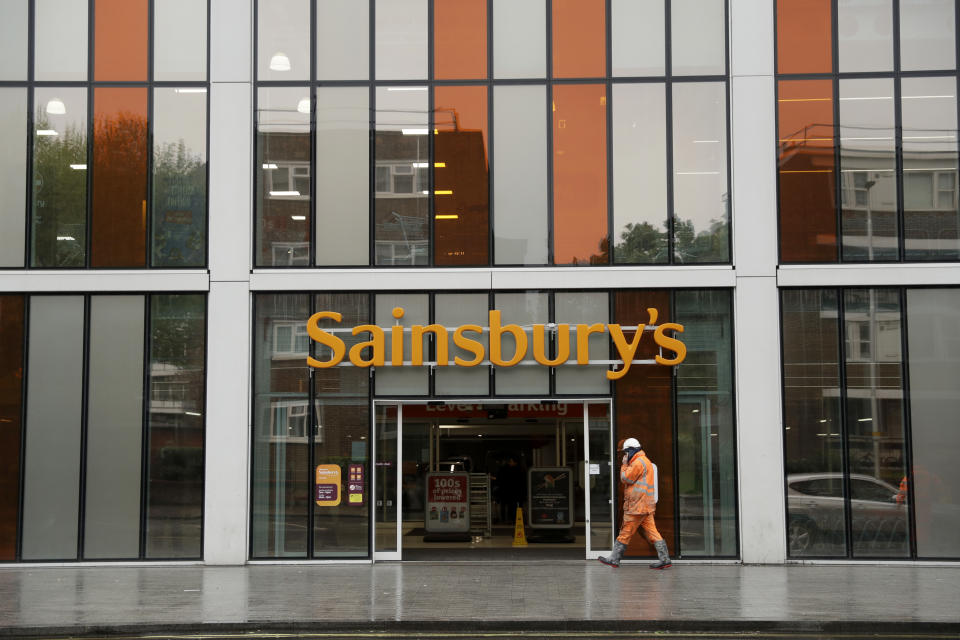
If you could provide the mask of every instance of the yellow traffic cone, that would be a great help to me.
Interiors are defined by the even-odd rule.
[[[515,534],[513,542],[513,546],[527,546],[527,541],[526,541],[522,508],[518,506],[516,511],[515,530]]]

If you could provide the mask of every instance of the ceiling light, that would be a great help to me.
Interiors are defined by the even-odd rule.
[[[54,130],[50,129],[43,129],[36,132],[38,136],[57,136],[58,132]]]
[[[309,114],[311,111],[311,103],[310,98],[304,97],[299,100],[297,107],[297,112],[304,114]]]
[[[274,163],[264,163],[262,166],[263,169],[268,170],[277,169],[278,165]]]
[[[401,131],[403,135],[428,135],[428,128],[402,128]]]
[[[297,221],[304,221],[306,220],[306,216],[302,215],[293,215],[292,214],[291,219]]]
[[[74,170],[85,170],[87,169],[87,165],[85,164],[69,164],[70,168]]]
[[[459,219],[459,214],[436,214],[434,219],[441,220],[454,220]]]
[[[207,88],[174,88],[175,93],[182,94],[207,93]]]
[[[60,99],[55,97],[48,101],[46,108],[46,113],[53,115],[62,115],[66,113],[65,105]]]
[[[299,191],[269,191],[269,195],[274,197],[279,196],[299,196],[301,195]]]
[[[434,190],[434,195],[453,195],[453,191],[451,190]]]
[[[185,411],[186,416],[187,415],[194,416],[201,416],[201,413],[197,412],[189,411]]]
[[[286,54],[282,52],[275,52],[271,58],[269,66],[270,70],[277,71],[289,71],[291,68],[290,60]]]
[[[75,241],[75,238],[72,236],[57,236],[57,240],[60,241]]]

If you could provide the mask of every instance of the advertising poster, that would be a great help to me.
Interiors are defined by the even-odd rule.
[[[316,494],[315,498],[317,506],[324,507],[339,506],[341,499],[340,493],[341,481],[341,470],[339,465],[333,464],[324,464],[316,466],[316,476],[315,480]]]
[[[464,533],[469,531],[469,494],[468,490],[469,478],[468,474],[462,473],[431,473],[427,475],[426,489],[425,528],[427,532],[432,533],[449,532]]]
[[[528,475],[529,487],[529,502],[530,508],[529,523],[532,528],[572,528],[572,492],[573,488],[570,469],[562,467],[556,468],[531,468]]]

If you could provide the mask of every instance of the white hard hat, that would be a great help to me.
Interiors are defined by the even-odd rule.
[[[628,438],[623,442],[622,451],[630,448],[642,448],[638,440],[634,438]]]

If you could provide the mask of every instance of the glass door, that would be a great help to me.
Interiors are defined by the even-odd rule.
[[[584,482],[585,500],[587,516],[585,529],[586,539],[586,559],[592,559],[609,552],[612,548],[614,535],[614,490],[618,481],[619,467],[615,467],[612,453],[613,441],[611,426],[612,405],[610,401],[584,403],[583,422],[586,461]]]
[[[376,429],[374,444],[374,501],[373,505],[374,517],[374,560],[399,560],[401,552],[401,532],[399,514],[401,493],[399,483],[398,465],[402,457],[402,416],[403,404],[377,404],[376,409]]]

